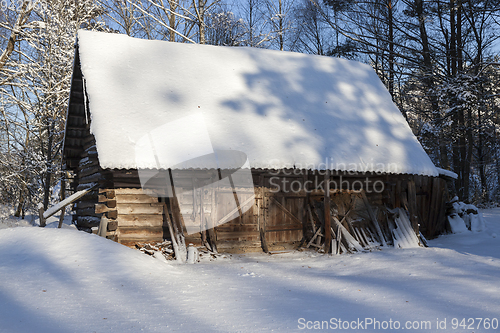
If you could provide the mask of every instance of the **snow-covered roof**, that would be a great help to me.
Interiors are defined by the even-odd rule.
[[[386,89],[370,66],[357,62],[328,57],[253,48],[208,46],[135,39],[124,35],[79,31],[78,40],[81,67],[85,83],[91,115],[91,132],[95,135],[100,165],[104,168],[164,168],[219,150],[232,150],[246,153],[251,168],[298,168],[403,173],[437,176],[438,172],[414,135]],[[205,167],[198,160],[182,167]],[[236,161],[234,167],[240,167],[241,163]]]
[[[458,179],[458,174],[449,170],[444,169],[440,168],[436,168],[438,171],[440,176],[443,176],[448,177],[454,179]]]

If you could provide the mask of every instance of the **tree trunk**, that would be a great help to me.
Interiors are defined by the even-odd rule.
[[[205,36],[205,31],[204,18],[205,12],[204,14],[205,9],[205,5],[207,0],[198,0],[198,15],[199,35],[199,42],[200,44],[204,44],[206,43]]]
[[[391,95],[394,101],[394,62],[395,58],[394,53],[394,39],[393,24],[394,26],[393,19],[393,7],[392,0],[388,0],[387,8],[388,10],[388,30],[389,34],[388,38],[389,46],[389,68],[388,85],[388,89]]]
[[[50,194],[52,175],[51,169],[52,163],[52,155],[53,133],[53,129],[55,123],[51,122],[47,127],[48,140],[47,147],[46,166],[47,170],[46,171],[43,189],[44,193],[44,197],[43,204],[44,210],[48,209]]]
[[[13,27],[12,26],[11,34],[8,41],[7,46],[3,53],[1,54],[0,59],[0,71],[4,67],[8,59],[12,53],[14,49],[15,44],[17,41],[18,35],[24,24],[28,18],[32,10],[32,6],[28,7],[31,1],[24,1],[22,5],[20,10],[19,15]]]

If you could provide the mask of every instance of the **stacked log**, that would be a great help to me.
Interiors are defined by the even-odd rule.
[[[98,199],[99,203],[95,205],[95,214],[104,214],[108,221],[108,231],[115,231],[116,241],[127,246],[132,246],[137,242],[161,242],[169,232],[167,226],[164,227],[163,212],[163,203],[159,202],[158,198],[146,195],[142,189],[121,188],[117,189],[100,189]]]
[[[90,134],[84,138],[83,152],[80,159],[75,179],[77,191],[91,188],[95,188],[76,202],[75,208],[76,224],[79,229],[89,231],[94,227],[98,226],[100,222],[101,214],[95,211],[94,205],[97,201],[98,195],[98,188],[105,188],[111,184],[111,179],[109,171],[103,170],[99,165],[95,141],[95,138]]]

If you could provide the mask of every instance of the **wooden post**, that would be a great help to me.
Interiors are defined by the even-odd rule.
[[[269,253],[269,250],[267,242],[265,236],[266,227],[264,215],[265,203],[266,198],[265,194],[265,190],[263,186],[263,177],[262,175],[260,181],[261,185],[260,190],[261,202],[259,205],[259,231],[262,250],[266,253]]]
[[[45,227],[46,225],[46,221],[43,215],[44,214],[44,210],[43,205],[40,204],[39,208],[38,209],[39,217],[39,221],[40,227]]]
[[[61,178],[61,191],[60,196],[62,202],[65,198],[66,182],[64,178],[64,176],[62,180]],[[63,223],[65,212],[66,209],[64,207],[61,211],[59,221],[58,228],[61,228]]]
[[[217,191],[214,185],[218,182],[213,180],[212,178],[211,206],[211,210],[210,219],[207,232],[208,236],[208,243],[211,248],[211,251],[217,253],[216,237],[215,230],[215,224],[217,220],[217,206],[216,199]],[[217,180],[219,179],[216,175],[215,179]]]
[[[164,197],[163,199],[162,197],[161,201],[163,204],[163,218],[164,220],[167,224],[169,231],[173,249],[177,260],[181,256],[178,245],[176,241],[176,237],[175,237],[173,228],[172,223],[170,219],[168,208]]]
[[[418,221],[417,212],[417,207],[416,186],[414,180],[410,180],[408,183],[408,208],[410,217],[410,221],[413,229],[414,230],[416,235],[419,235]]]
[[[106,237],[107,229],[108,219],[103,215],[101,218],[99,228],[98,226],[98,230],[97,235],[102,237]]]
[[[180,262],[185,263],[187,259],[187,250],[183,230],[182,215],[180,211],[180,207],[176,193],[172,173],[170,168],[169,170],[170,183],[172,184],[172,196],[169,201],[170,201],[170,207],[172,211],[172,215],[173,221],[172,221],[174,232],[174,236],[177,242],[179,250],[179,257],[175,258]]]
[[[331,253],[331,235],[330,228],[331,230],[330,196],[330,170],[325,170],[325,183],[324,188],[325,186],[324,203],[324,212],[325,224],[324,231],[325,229],[324,235],[325,239],[324,244],[324,249],[325,253]]]

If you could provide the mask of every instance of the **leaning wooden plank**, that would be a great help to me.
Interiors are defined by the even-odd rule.
[[[321,233],[321,228],[318,228],[316,232],[313,236],[309,242],[306,247],[309,248],[317,237],[322,236],[324,236]]]
[[[359,229],[356,227],[354,227],[351,225],[353,233],[353,234],[355,238],[362,247],[365,248],[367,247],[367,245],[365,241],[361,235]]]
[[[399,228],[392,229],[392,233],[394,241],[394,247],[399,248],[409,248],[410,246],[405,237],[401,229],[402,228],[397,227]]]
[[[173,228],[172,223],[170,219],[168,208],[166,204],[166,202],[162,202],[163,212],[163,218],[166,223],[167,223],[169,231],[172,244],[176,258],[177,262],[183,262],[182,258],[181,260],[181,255],[178,244],[177,243]]]
[[[378,246],[381,244],[373,242],[371,236],[370,239],[366,233],[364,228],[360,228],[359,230],[360,232],[363,236],[366,241],[366,248],[370,250],[374,249]]]
[[[428,247],[427,239],[425,238],[421,232],[419,232],[420,236],[420,240],[422,244],[424,247]]]
[[[186,262],[187,258],[187,247],[186,247],[183,225],[182,216],[178,199],[176,195],[175,187],[172,187],[173,197],[169,198],[171,213],[172,211],[172,224],[174,232],[174,236],[178,245],[179,253],[179,261]],[[169,175],[171,183],[173,183],[172,172],[169,168]]]
[[[340,253],[339,248],[339,242],[341,239],[341,233],[339,229],[338,228],[337,233],[336,235],[332,227],[330,229],[332,235],[332,239],[331,244],[332,254],[338,254]]]
[[[307,211],[309,216],[309,220],[310,219],[313,231],[313,234],[317,233],[316,232],[316,228],[313,216],[311,211],[310,206],[311,205],[307,204]]]
[[[46,219],[50,217],[68,205],[82,197],[96,186],[94,185],[93,187],[83,190],[77,192],[62,201],[57,204],[53,206],[43,213],[43,218]]]
[[[340,254],[341,253],[342,239],[342,233],[340,229],[340,227],[338,227],[337,230],[337,243],[336,254]]]
[[[383,246],[384,246],[388,247],[384,237],[377,219],[367,199],[365,191],[361,191],[362,197],[363,200],[369,215],[375,227],[377,233]]]
[[[402,234],[405,239],[406,245],[408,247],[419,247],[419,243],[418,238],[413,229],[411,225],[411,223],[407,216],[405,212],[400,209],[399,210],[399,216],[395,218],[395,222],[398,227],[398,229],[400,229]]]
[[[340,228],[342,236],[346,241],[346,242],[349,246],[350,249],[354,249],[359,252],[361,252],[364,250],[362,246],[359,243],[349,232],[341,223],[335,216],[331,216],[337,228]]]

